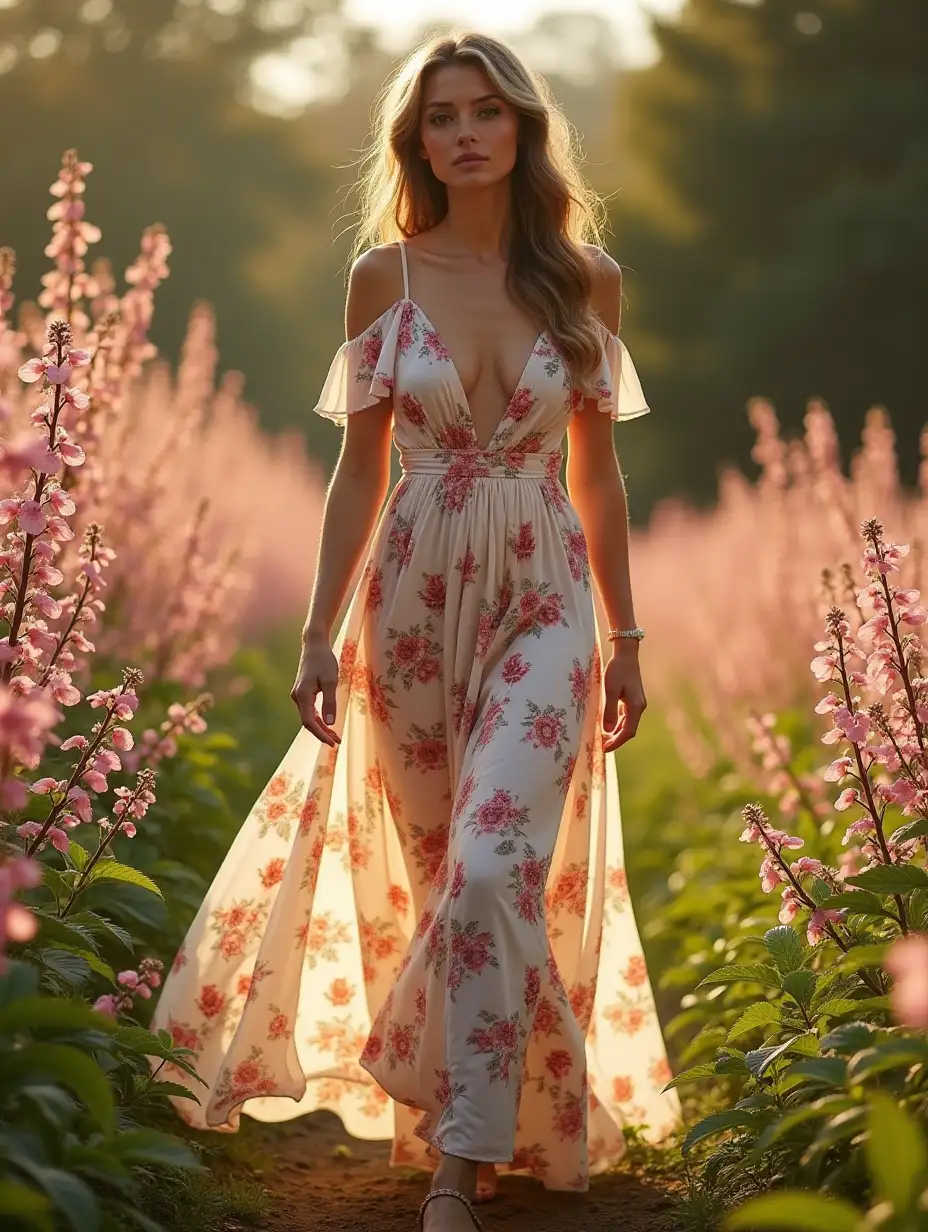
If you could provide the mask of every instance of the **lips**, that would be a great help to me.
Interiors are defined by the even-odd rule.
[[[469,154],[467,155],[463,155],[454,160],[454,165],[469,162],[478,162],[487,161],[486,157],[477,155]]]

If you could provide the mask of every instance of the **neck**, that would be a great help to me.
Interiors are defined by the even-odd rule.
[[[510,178],[484,188],[467,190],[448,190],[448,211],[443,223],[443,230],[455,250],[481,263],[489,264],[506,257],[511,220],[510,193]]]

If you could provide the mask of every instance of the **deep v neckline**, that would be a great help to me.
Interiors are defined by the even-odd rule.
[[[486,445],[481,445],[478,439],[476,425],[467,395],[457,367],[446,344],[425,311],[413,298],[407,295],[405,299],[420,315],[441,348],[453,374],[476,446],[479,451],[485,453],[491,450],[504,424],[509,417],[514,400],[522,387],[528,370],[547,331],[543,329],[537,336],[521,372],[514,390],[507,402],[504,412]]]

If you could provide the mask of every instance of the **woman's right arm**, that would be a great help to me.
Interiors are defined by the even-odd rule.
[[[330,725],[336,718],[337,661],[331,647],[332,631],[347,590],[368,543],[388,489],[390,474],[392,397],[346,417],[342,446],[326,497],[313,590],[302,634],[302,647],[296,682],[290,693],[299,710],[304,727],[330,746],[340,740]],[[345,314],[346,338],[355,338],[396,302],[398,262],[391,249],[378,248],[367,251],[351,266]],[[316,695],[322,692],[322,717],[315,710]]]

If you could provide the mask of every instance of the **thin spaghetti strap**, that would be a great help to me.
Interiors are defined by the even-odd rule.
[[[404,290],[404,299],[409,300],[409,283],[407,257],[404,238],[399,238],[399,247],[402,263]]]

